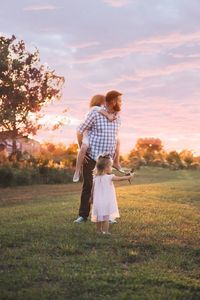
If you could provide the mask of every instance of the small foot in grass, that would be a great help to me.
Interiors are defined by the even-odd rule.
[[[110,236],[112,234],[109,232],[102,232],[103,235],[107,235]]]

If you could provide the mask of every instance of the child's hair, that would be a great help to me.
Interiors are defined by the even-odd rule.
[[[95,95],[95,97],[94,95],[90,101],[90,108],[94,106],[100,106],[104,104],[105,102],[105,96],[103,95]]]
[[[106,169],[109,165],[112,165],[112,159],[110,155],[108,154],[101,154],[103,155],[99,155],[97,159],[96,164],[94,171],[94,175],[103,175],[107,173],[105,171]]]

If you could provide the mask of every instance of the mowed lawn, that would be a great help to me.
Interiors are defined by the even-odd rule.
[[[0,266],[0,299],[53,299],[79,299],[83,300],[110,299],[153,299],[182,299],[200,299],[200,171],[171,171],[166,169],[150,168],[144,168],[136,172],[137,176],[132,184],[124,183],[117,186],[118,201],[121,215],[119,222],[111,227],[112,236],[96,236],[94,224],[89,221],[83,224],[73,224],[79,204],[80,184],[35,186],[0,189],[0,237],[1,241]]]

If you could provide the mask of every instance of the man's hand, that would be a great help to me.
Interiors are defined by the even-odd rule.
[[[88,164],[89,160],[90,159],[86,156],[88,155],[85,155],[84,162],[86,164]]]
[[[117,118],[116,114],[109,114],[108,116],[108,120],[111,122],[117,119]]]

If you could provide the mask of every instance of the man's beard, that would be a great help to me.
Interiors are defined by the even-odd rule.
[[[116,103],[113,108],[116,112],[122,111],[121,110],[121,106],[117,103]]]

